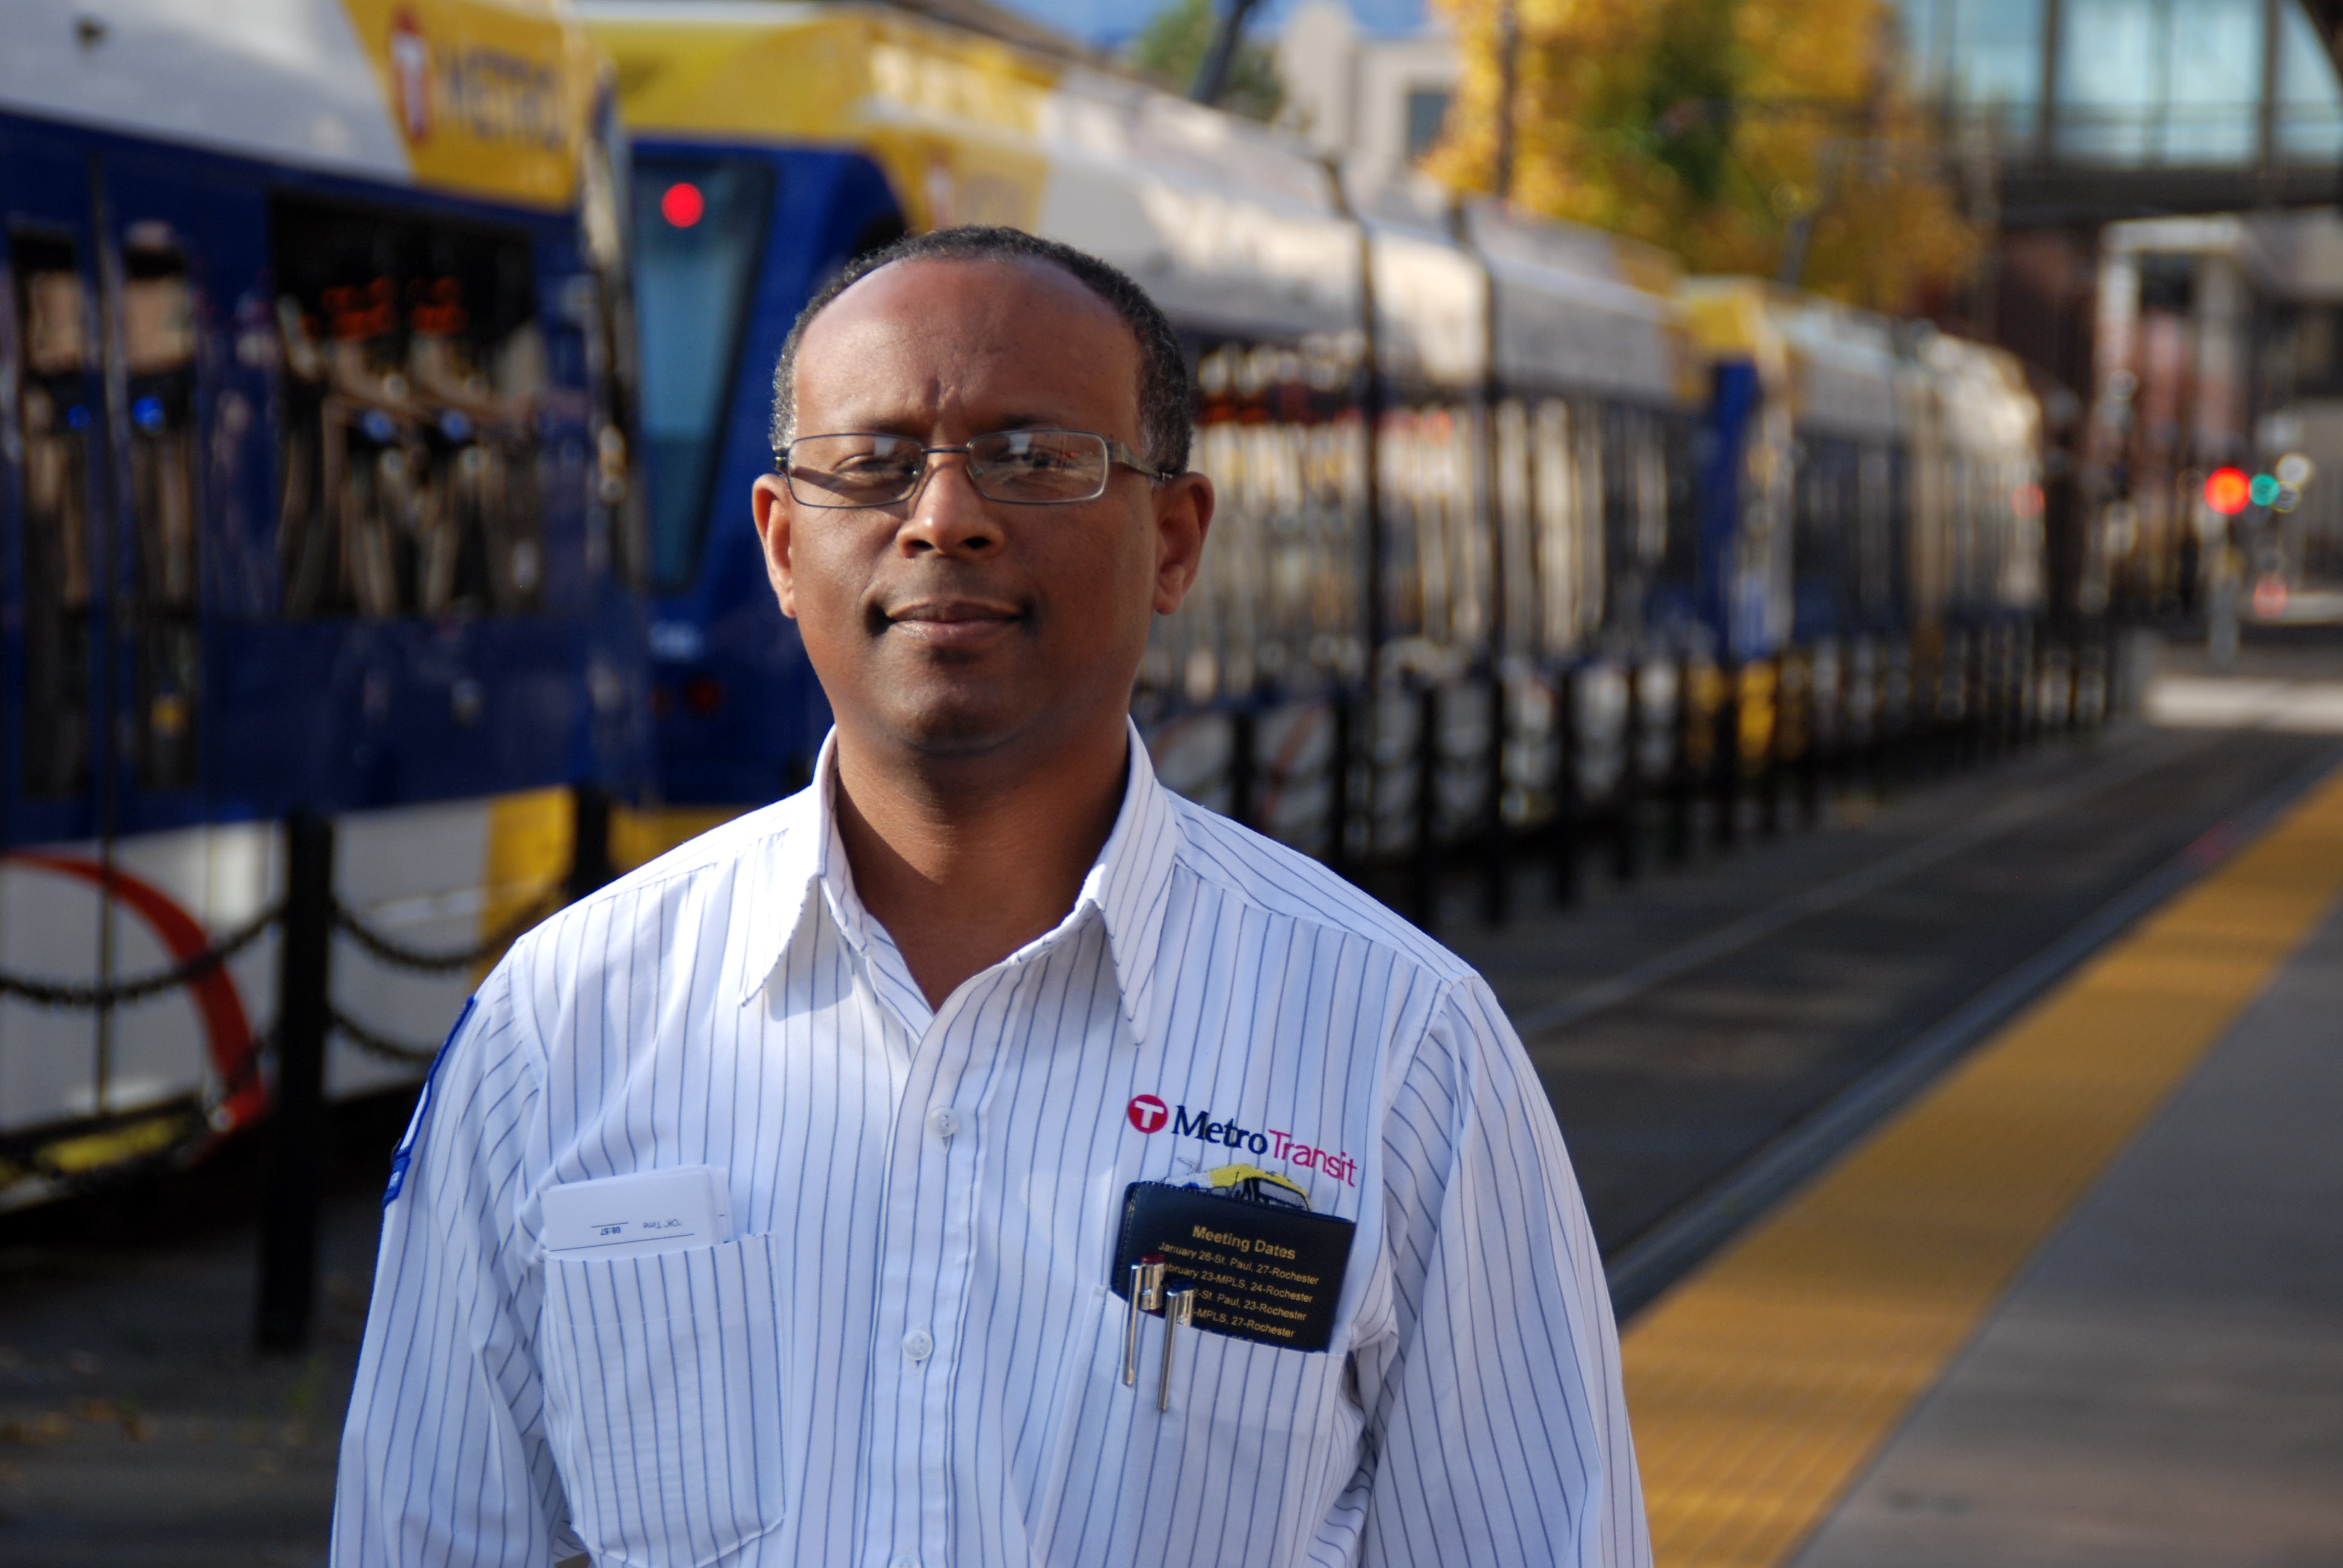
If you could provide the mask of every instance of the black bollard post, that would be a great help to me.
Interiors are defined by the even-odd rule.
[[[1419,928],[1428,932],[1436,927],[1439,884],[1438,838],[1442,751],[1440,688],[1428,683],[1419,693],[1414,804],[1415,819],[1409,876],[1410,917]]]
[[[1503,672],[1492,673],[1489,696],[1489,728],[1483,836],[1484,857],[1483,917],[1492,927],[1504,923],[1510,915],[1511,837],[1505,813],[1507,743],[1509,735],[1509,709],[1507,685]]]
[[[568,901],[576,902],[614,880],[617,874],[610,846],[613,805],[608,792],[596,784],[583,783],[573,786],[573,862],[564,889]]]
[[[1227,775],[1230,799],[1228,816],[1243,827],[1259,829],[1253,811],[1258,795],[1258,749],[1257,715],[1250,707],[1231,713],[1231,751]]]
[[[297,1351],[307,1342],[316,1293],[319,1182],[324,1128],[323,1079],[326,1040],[330,1025],[329,966],[333,930],[333,827],[316,812],[300,811],[286,818],[287,895],[278,961],[278,996],[275,1033],[277,1077],[268,1128],[268,1158],[261,1233],[256,1339],[264,1351]]]
[[[1670,760],[1666,776],[1667,814],[1664,853],[1668,866],[1680,867],[1689,862],[1692,849],[1694,783],[1689,744],[1694,726],[1705,721],[1694,693],[1693,664],[1681,658],[1675,663],[1676,702],[1672,718]]]
[[[1644,719],[1641,685],[1641,657],[1630,661],[1626,673],[1625,698],[1620,738],[1620,771],[1614,789],[1613,869],[1616,881],[1630,885],[1639,878],[1642,869],[1644,797],[1641,749]]]
[[[1332,699],[1332,729],[1327,814],[1327,864],[1338,876],[1351,876],[1350,826],[1353,813],[1353,706],[1352,694],[1344,690]]]
[[[1721,850],[1732,850],[1739,840],[1739,803],[1743,765],[1741,751],[1741,675],[1739,669],[1728,667],[1725,697],[1715,716],[1716,740],[1713,760],[1715,772],[1715,845]]]
[[[1557,674],[1554,716],[1555,771],[1551,836],[1552,870],[1555,899],[1564,905],[1575,902],[1579,894],[1578,863],[1581,809],[1578,770],[1576,670],[1565,668]]]

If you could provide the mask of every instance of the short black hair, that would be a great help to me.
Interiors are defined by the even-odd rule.
[[[777,457],[795,437],[794,370],[804,335],[814,317],[856,282],[893,263],[916,259],[1036,261],[1065,272],[1111,307],[1132,332],[1141,354],[1138,402],[1142,449],[1149,461],[1166,473],[1182,472],[1188,466],[1192,430],[1188,368],[1180,339],[1164,313],[1135,281],[1111,264],[1069,246],[1007,226],[962,226],[904,237],[859,256],[833,274],[813,295],[794,323],[775,366],[770,437]]]

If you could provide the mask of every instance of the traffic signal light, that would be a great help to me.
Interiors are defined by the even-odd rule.
[[[2213,471],[2206,479],[2204,492],[2206,503],[2212,510],[2223,516],[2234,516],[2243,511],[2252,499],[2252,483],[2241,469],[2226,467]]]

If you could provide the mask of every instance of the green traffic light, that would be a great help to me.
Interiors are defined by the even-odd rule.
[[[2268,507],[2278,498],[2281,487],[2278,478],[2271,474],[2256,474],[2250,481],[2249,497],[2254,505]]]

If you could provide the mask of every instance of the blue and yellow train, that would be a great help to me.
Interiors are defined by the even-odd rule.
[[[1413,187],[1366,187],[1286,138],[1069,58],[877,5],[738,5],[682,11],[646,0],[584,0],[579,13],[614,60],[631,138],[654,586],[651,638],[656,771],[676,832],[800,783],[827,719],[795,638],[772,605],[744,509],[750,481],[767,467],[768,372],[796,312],[818,280],[850,256],[906,231],[970,220],[1020,225],[1105,256],[1151,288],[1192,347],[1199,413],[1198,459],[1222,494],[1203,581],[1181,615],[1160,624],[1136,699],[1161,769],[1179,787],[1301,847],[1353,864],[1553,813],[1566,767],[1581,797],[1604,795],[1626,761],[1625,727],[1689,711],[1684,669],[1756,670],[1852,737],[1906,723],[1919,697],[1972,702],[1977,649],[2003,659],[1983,680],[2014,678],[2023,632],[2042,602],[2034,400],[2006,355],[1746,281],[1684,279],[1669,258],[1627,242]],[[1557,746],[1564,710],[1589,744]],[[1780,706],[1770,688],[1747,693],[1751,714]]]

